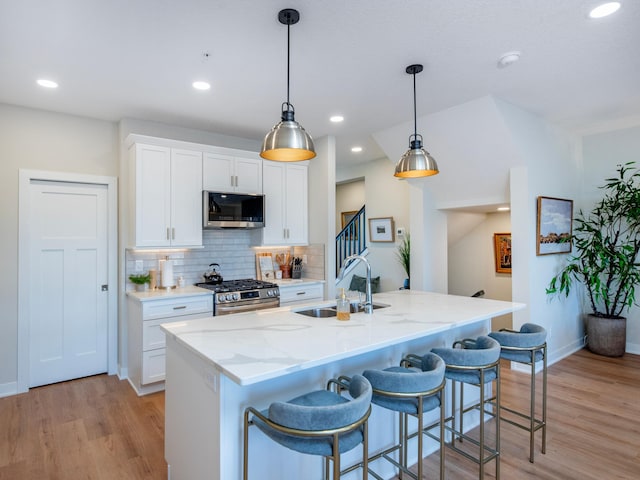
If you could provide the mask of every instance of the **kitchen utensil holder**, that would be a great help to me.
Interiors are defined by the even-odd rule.
[[[280,269],[282,272],[282,278],[285,279],[291,278],[291,266],[289,265],[280,265]]]
[[[293,265],[292,270],[291,277],[294,279],[301,279],[302,265]]]

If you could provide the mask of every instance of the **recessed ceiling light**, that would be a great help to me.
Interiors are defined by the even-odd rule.
[[[509,211],[510,209],[510,207],[506,206],[504,207],[498,207],[497,210],[500,211]]]
[[[201,90],[206,91],[204,90],[208,90],[212,87],[211,86],[208,82],[202,81],[194,81],[192,85],[194,89]]]
[[[359,153],[362,152],[363,148],[359,146],[356,146],[351,148],[351,151],[355,153]]]
[[[344,122],[344,117],[340,115],[335,115],[330,117],[330,121],[334,123]]]
[[[600,18],[605,17],[614,13],[619,9],[621,5],[620,2],[609,2],[600,5],[591,10],[589,14],[589,18]]]
[[[47,88],[54,89],[58,87],[58,83],[54,81],[46,79],[37,79],[37,84],[43,87]]]
[[[505,68],[510,65],[516,62],[520,59],[521,53],[520,51],[511,51],[503,54],[498,60],[497,64],[498,68]]]

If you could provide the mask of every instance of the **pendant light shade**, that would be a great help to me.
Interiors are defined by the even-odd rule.
[[[282,104],[281,121],[273,127],[264,139],[260,155],[263,158],[270,160],[289,162],[308,160],[314,158],[316,155],[312,138],[295,119],[295,113],[293,105],[289,102],[290,78],[290,26],[297,23],[300,17],[298,11],[294,9],[284,9],[279,12],[278,16],[279,22],[287,26],[287,101]]]
[[[439,170],[435,159],[422,146],[422,136],[417,133],[416,94],[416,88],[415,75],[423,70],[423,66],[419,64],[415,64],[406,67],[406,73],[413,75],[414,93],[414,133],[409,137],[410,143],[409,148],[396,164],[394,176],[401,178],[413,178],[430,176],[438,174]]]

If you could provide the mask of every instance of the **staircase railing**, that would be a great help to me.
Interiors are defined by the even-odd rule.
[[[366,223],[365,206],[363,206],[345,226],[336,237],[336,276],[342,267],[344,261],[349,255],[360,254],[367,248],[366,241]]]

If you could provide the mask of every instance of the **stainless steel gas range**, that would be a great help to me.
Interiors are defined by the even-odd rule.
[[[280,294],[278,285],[274,283],[251,279],[235,280],[223,281],[218,283],[210,282],[197,283],[196,286],[209,289],[214,292],[214,307],[213,312],[214,316],[224,315],[276,307],[280,306]]]

